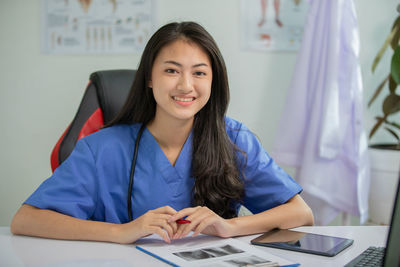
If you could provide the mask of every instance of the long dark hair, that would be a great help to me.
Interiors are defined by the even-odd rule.
[[[172,42],[183,39],[195,43],[204,49],[211,61],[213,75],[210,99],[204,107],[195,115],[193,129],[192,169],[195,180],[195,185],[193,189],[193,205],[206,206],[224,218],[231,218],[235,216],[234,204],[241,201],[244,193],[244,185],[240,178],[241,172],[238,168],[236,155],[239,150],[231,141],[226,132],[225,123],[225,117],[229,101],[229,88],[226,67],[222,56],[212,36],[201,26],[194,22],[169,23],[161,28],[150,38],[145,48],[132,86],[126,102],[121,111],[117,116],[108,126],[119,124],[141,123],[146,124],[153,120],[156,112],[156,103],[152,91],[148,87],[151,76],[151,72],[154,61],[161,49]]]

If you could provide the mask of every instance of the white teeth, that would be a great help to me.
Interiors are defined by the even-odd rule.
[[[174,96],[173,99],[177,101],[188,102],[193,101],[194,100],[193,96],[192,98],[182,98]]]

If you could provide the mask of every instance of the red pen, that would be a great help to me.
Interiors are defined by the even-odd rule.
[[[176,222],[176,223],[181,224],[191,223],[191,221],[189,220],[182,219],[178,219]]]

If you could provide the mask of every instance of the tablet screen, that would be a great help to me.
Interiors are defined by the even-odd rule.
[[[306,233],[296,231],[288,230],[273,230],[266,233],[259,237],[252,240],[251,242],[252,244],[278,248],[291,250],[320,255],[329,256],[333,256],[352,244],[353,240],[337,237],[316,234]]]

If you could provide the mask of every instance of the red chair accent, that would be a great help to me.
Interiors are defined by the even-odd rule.
[[[95,72],[90,75],[90,79],[83,97],[75,117],[59,139],[52,151],[50,160],[51,166],[53,172],[71,153],[76,143],[79,139],[99,130],[105,125],[109,123],[118,113],[124,104],[134,79],[135,74],[135,70],[109,70]]]

